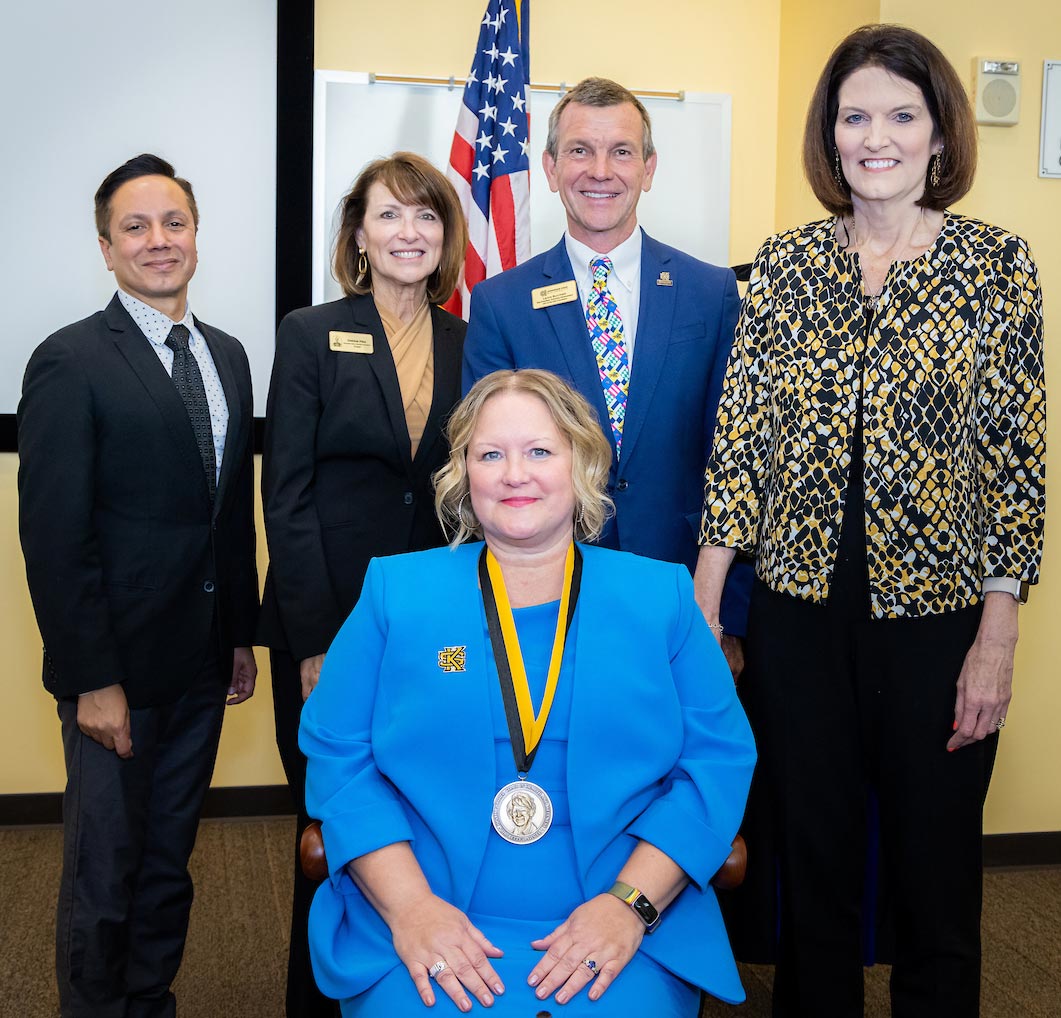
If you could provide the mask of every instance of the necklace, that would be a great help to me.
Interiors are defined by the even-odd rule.
[[[880,285],[875,292],[869,292],[866,283],[866,276],[862,272],[862,294],[865,305],[874,314],[884,301],[884,292],[890,268],[896,261],[901,261],[907,259],[891,257],[888,262],[888,266]],[[853,216],[850,231],[845,216],[840,216],[840,226],[843,230],[845,242],[840,245],[842,249],[858,255],[861,271],[862,246],[858,241],[855,222]],[[914,252],[920,254],[928,245],[918,245],[914,243],[914,237],[923,226],[925,219],[925,208],[921,207],[918,215],[899,253],[905,255]]]
[[[500,566],[485,545],[479,560],[480,586],[506,714],[517,778],[500,789],[494,800],[491,819],[493,827],[503,839],[517,845],[533,843],[545,835],[552,821],[553,807],[547,791],[527,778],[547,723],[559,677],[564,649],[576,606],[580,587],[582,559],[579,549],[572,542],[566,556],[563,587],[543,701],[539,711],[535,713],[512,611]]]

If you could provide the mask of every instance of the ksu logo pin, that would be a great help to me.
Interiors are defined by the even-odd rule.
[[[661,271],[659,277],[655,283],[659,286],[673,286],[674,284],[671,278],[669,271]]]
[[[438,665],[441,670],[446,673],[464,672],[466,660],[466,646],[461,646],[443,647],[438,653]]]

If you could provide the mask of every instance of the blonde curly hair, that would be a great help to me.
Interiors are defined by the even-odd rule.
[[[479,380],[452,413],[447,426],[450,453],[448,461],[434,476],[436,514],[446,532],[451,535],[451,547],[483,536],[482,527],[471,506],[466,504],[469,491],[466,454],[483,408],[489,399],[502,392],[526,393],[538,397],[545,404],[558,430],[572,448],[572,480],[576,505],[573,528],[576,539],[592,541],[598,537],[615,508],[606,490],[612,456],[610,445],[602,432],[594,411],[581,395],[554,373],[537,369],[496,371]]]

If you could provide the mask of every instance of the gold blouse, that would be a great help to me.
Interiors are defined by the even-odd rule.
[[[411,455],[415,458],[431,407],[434,377],[433,354],[433,333],[429,306],[426,301],[407,324],[396,315],[377,303],[377,307],[391,351],[398,379],[411,445]]]

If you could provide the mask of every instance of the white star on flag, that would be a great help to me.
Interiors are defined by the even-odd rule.
[[[487,8],[480,26],[471,68],[467,76],[450,155],[449,177],[457,190],[468,225],[469,240],[458,290],[445,307],[467,318],[471,288],[482,279],[530,258],[529,218],[528,25],[529,0],[484,0]]]

